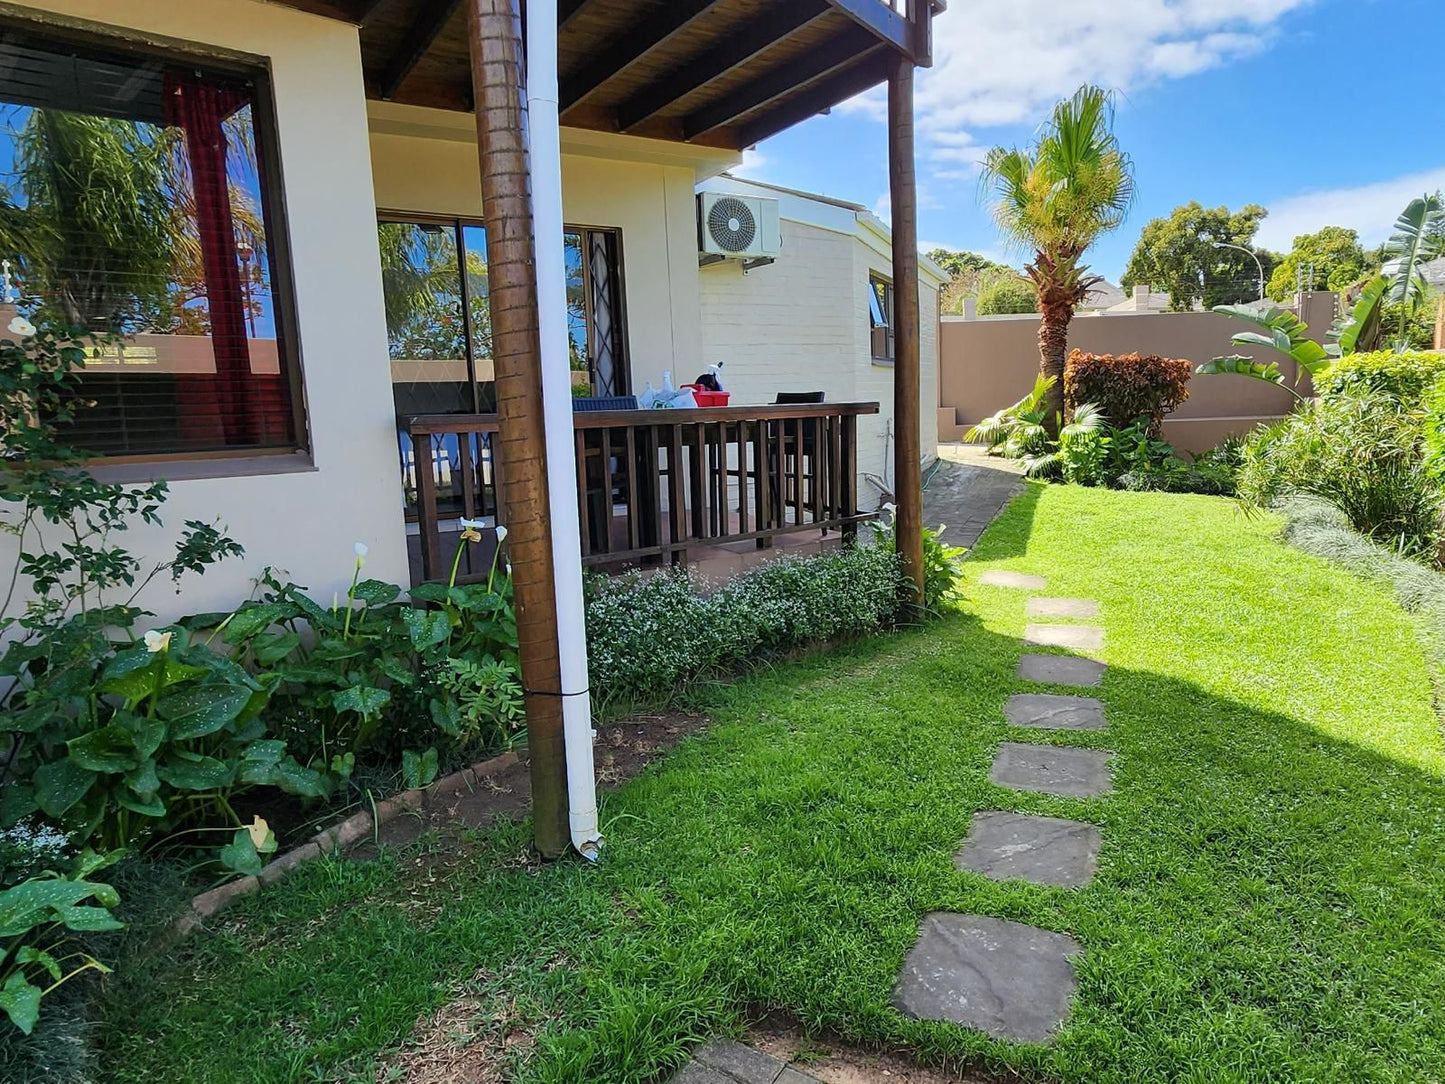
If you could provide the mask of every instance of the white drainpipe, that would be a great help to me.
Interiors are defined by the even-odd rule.
[[[566,307],[557,60],[557,0],[527,0],[527,85],[542,377],[559,646],[571,843],[585,858],[596,861],[602,842],[598,831],[591,709],[585,635],[581,555]]]

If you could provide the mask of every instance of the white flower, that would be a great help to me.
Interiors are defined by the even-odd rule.
[[[28,319],[23,316],[17,315],[9,322],[8,329],[11,334],[24,338],[32,336],[36,333],[36,328]]]
[[[149,653],[156,653],[168,650],[173,634],[169,631],[162,633],[156,630],[150,630],[144,634],[143,641]]]
[[[461,528],[466,529],[479,530],[485,528],[486,524],[483,520],[475,519],[460,518],[458,522]]]
[[[495,530],[498,544],[501,544],[506,538],[508,534],[508,529],[505,525],[497,524]]]
[[[369,547],[361,541],[354,542],[354,551],[356,556],[360,559],[364,559],[369,554]]]
[[[259,850],[265,846],[270,832],[268,822],[257,814],[251,824],[245,827],[255,847]]]
[[[897,507],[895,503],[891,502],[885,502],[881,507],[882,510],[890,514],[890,515],[896,513]]]

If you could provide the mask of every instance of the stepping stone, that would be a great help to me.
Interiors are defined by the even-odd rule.
[[[1055,655],[1041,655],[1029,654],[1021,657],[1017,670],[1017,676],[1022,679],[1041,683],[1085,687],[1099,686],[1106,666],[1096,660]]]
[[[995,880],[1021,880],[1043,885],[1069,887],[1084,885],[1094,878],[1102,834],[1096,825],[1072,820],[995,811],[975,813],[967,840],[954,857],[956,867],[980,873]]]
[[[979,581],[983,585],[1031,590],[1040,590],[1045,588],[1046,582],[1045,577],[1003,570],[989,570],[982,574]]]
[[[1107,726],[1103,702],[1096,698],[1050,694],[1027,693],[1012,695],[1005,706],[1005,714],[1011,726],[1069,730],[1101,730]]]
[[[1104,630],[1098,626],[1077,625],[1027,624],[1024,637],[1025,642],[1031,645],[1059,647],[1079,651],[1102,651],[1104,640]]]
[[[1092,797],[1112,791],[1112,781],[1109,762],[1112,754],[1107,751],[1023,743],[1005,742],[1000,744],[996,758],[990,770],[990,778],[995,784],[1016,789],[1069,797]]]
[[[669,1080],[669,1084],[800,1084],[814,1079],[790,1070],[785,1062],[763,1052],[731,1040],[713,1039],[696,1050],[691,1061]]]
[[[918,940],[906,957],[894,994],[894,1004],[902,1013],[918,1019],[951,1022],[979,1029],[994,1038],[1037,1043],[1046,1042],[1068,1017],[1077,982],[1071,958],[1082,953],[1084,947],[1067,935],[999,919],[934,911],[923,918]]]
[[[1087,619],[1098,617],[1100,608],[1099,603],[1093,599],[1071,598],[1031,597],[1026,601],[1025,614],[1029,617],[1041,617]]]

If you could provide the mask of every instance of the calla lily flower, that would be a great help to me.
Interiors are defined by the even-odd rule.
[[[258,850],[265,847],[270,830],[268,822],[257,814],[251,824],[246,827],[253,844]]]
[[[508,534],[508,529],[505,525],[497,524],[495,528],[498,544],[502,543],[506,538]]]
[[[36,335],[36,327],[24,316],[17,315],[9,322],[8,329],[11,334],[24,338]]]
[[[167,650],[172,639],[173,633],[169,631],[163,633],[157,630],[151,630],[144,633],[143,640],[148,652],[153,654]]]
[[[467,529],[480,530],[487,526],[484,520],[476,519],[460,518],[458,522],[463,529]]]

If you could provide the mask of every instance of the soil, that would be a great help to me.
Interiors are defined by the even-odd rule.
[[[521,819],[530,808],[530,779],[525,750],[520,750],[516,762],[481,780],[476,788],[435,800],[415,814],[399,816],[382,826],[379,839],[386,846],[405,846],[432,832],[440,842],[454,841],[463,830],[483,828],[501,818]],[[596,776],[601,788],[614,788],[642,771],[649,763],[707,725],[706,717],[694,713],[670,712],[655,714],[639,714],[598,726],[594,751]],[[370,841],[357,847],[351,854],[363,860],[376,852]]]

